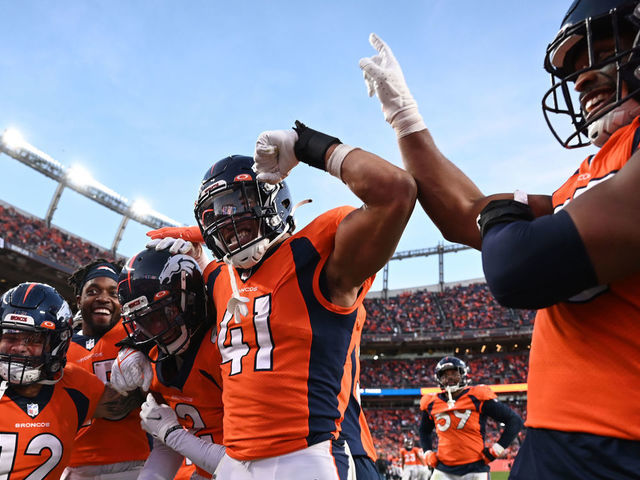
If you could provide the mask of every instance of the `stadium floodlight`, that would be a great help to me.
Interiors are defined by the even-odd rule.
[[[143,216],[147,215],[153,211],[150,206],[145,200],[141,199],[136,199],[131,206],[131,209],[133,213],[142,217]]]
[[[88,186],[94,182],[93,177],[87,169],[80,165],[74,165],[67,170],[66,175],[68,182],[78,187]]]
[[[2,137],[2,142],[8,149],[15,150],[21,148],[26,145],[26,141],[20,132],[14,128],[9,128],[4,131]]]

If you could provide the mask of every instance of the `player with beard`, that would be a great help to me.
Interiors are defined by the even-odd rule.
[[[118,394],[94,375],[73,364],[67,364],[67,353],[72,333],[71,311],[65,300],[50,286],[38,283],[24,283],[7,291],[0,300],[0,429],[2,441],[0,452],[0,478],[25,479],[59,478],[68,463],[77,431],[86,420],[92,418],[119,418],[128,413]]]
[[[75,291],[77,304],[81,319],[81,329],[73,335],[67,356],[69,361],[96,375],[105,383],[109,382],[113,363],[120,349],[116,344],[128,337],[120,320],[121,307],[117,296],[117,280],[121,266],[103,259],[97,259],[73,273],[69,280]],[[89,419],[78,432],[70,463],[62,477],[66,480],[103,479],[136,479],[150,451],[150,440],[140,426],[138,412],[144,397],[138,392],[120,398],[131,407],[129,413],[118,419]]]
[[[495,298],[506,307],[537,309],[529,360],[528,380],[527,435],[516,457],[510,478],[515,480],[538,479],[558,480],[608,478],[637,480],[640,469],[640,406],[640,361],[640,234],[638,185],[640,180],[640,4],[637,0],[574,0],[546,52],[543,64],[553,83],[542,99],[543,113],[554,136],[567,148],[591,145],[596,148],[552,195],[528,195],[521,191],[487,196],[441,152],[427,129],[395,56],[384,42],[373,34],[370,40],[378,54],[360,61],[370,92],[381,100],[383,113],[396,132],[404,164],[417,181],[421,206],[448,240],[481,249],[485,278]]]

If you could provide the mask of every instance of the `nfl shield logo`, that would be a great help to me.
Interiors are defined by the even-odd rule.
[[[95,339],[88,339],[86,342],[86,348],[87,350],[91,350],[94,348],[95,344]]]
[[[33,418],[35,418],[39,413],[39,408],[38,404],[27,404],[27,414]]]

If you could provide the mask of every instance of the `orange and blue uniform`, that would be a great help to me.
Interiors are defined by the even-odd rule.
[[[421,453],[419,447],[413,447],[409,449],[403,447],[400,452],[400,454],[404,467],[413,466],[419,466],[423,464]]]
[[[176,369],[176,359],[172,356],[153,364],[154,374],[150,389],[153,392],[161,394],[165,401],[175,411],[181,425],[200,438],[213,443],[222,444],[223,436],[222,380],[220,374],[220,355],[215,344],[215,330],[211,328],[201,336],[192,338],[188,350],[181,356],[182,364]],[[196,465],[196,471],[203,477],[208,478],[212,475]],[[148,354],[154,362],[158,355],[156,346]],[[194,468],[182,466],[179,475]]]
[[[150,450],[150,443],[149,438],[140,426],[139,409],[136,409],[120,420],[91,419],[80,429],[76,437],[74,448],[69,465],[73,467],[88,465],[101,465],[132,461],[143,461],[148,457]],[[122,324],[119,322],[100,338],[77,334],[73,336],[67,355],[68,362],[74,363],[97,376],[104,383],[109,381],[112,364],[118,353],[119,349],[115,344],[128,336]]]
[[[322,270],[333,249],[338,224],[354,209],[342,206],[321,215],[298,233],[286,239],[245,278],[234,272],[240,295],[247,298],[249,314],[236,322],[225,308],[233,292],[226,264],[214,262],[205,270],[209,292],[217,309],[218,345],[222,359],[224,418],[224,444],[230,457],[242,461],[278,456],[303,449],[326,440],[337,439],[341,421],[348,403],[352,385],[349,356],[355,345],[353,336],[356,325],[366,315],[361,302],[372,284],[372,278],[365,281],[353,306],[344,308],[331,303],[326,296]]]
[[[353,337],[354,348],[352,349],[347,362],[347,372],[351,374],[352,387],[348,403],[341,426],[341,432],[340,437],[346,441],[354,461],[357,480],[364,480],[369,479],[380,480],[375,464],[377,457],[373,441],[360,400],[360,343],[365,317],[359,317]]]
[[[18,395],[10,386],[0,400],[0,478],[9,478],[17,480],[28,478],[59,478],[69,462],[75,437],[78,430],[85,421],[92,417],[106,386],[98,378],[75,365],[68,364],[64,369],[63,377],[54,385],[43,385],[37,397],[29,398]]]
[[[423,412],[420,428],[421,443],[424,450],[431,450],[431,433],[435,428],[438,439],[437,457],[439,462],[436,469],[453,475],[464,475],[468,473],[489,472],[489,467],[483,454],[486,418],[490,417],[506,425],[498,443],[507,448],[522,426],[522,421],[518,415],[505,405],[497,401],[495,393],[486,385],[465,387],[452,405],[448,404],[449,396],[444,392],[422,396],[420,408]]]
[[[533,468],[555,468],[559,458],[572,458],[569,452],[558,457],[557,448],[569,449],[578,442],[586,448],[586,441],[594,452],[599,452],[594,469],[600,472],[600,478],[637,478],[640,466],[640,415],[640,363],[637,359],[640,351],[640,274],[634,274],[609,284],[588,290],[568,300],[538,311],[535,321],[529,362],[528,393],[527,436],[513,467],[519,478],[530,478],[525,474]],[[637,148],[640,135],[640,122],[637,117],[632,123],[617,130],[598,152],[584,160],[577,171],[552,196],[554,211],[559,211],[580,194],[615,175],[626,163]],[[591,478],[586,471],[576,471],[576,478]],[[556,450],[543,453],[544,445],[556,444]],[[534,440],[539,434],[554,438],[542,438],[534,445]],[[533,458],[532,464],[524,463]]]

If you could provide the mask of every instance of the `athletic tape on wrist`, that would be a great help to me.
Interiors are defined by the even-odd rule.
[[[395,115],[391,122],[392,126],[396,132],[398,138],[401,138],[415,132],[426,129],[426,125],[416,106],[412,106],[402,111]]]
[[[327,172],[341,180],[341,167],[343,162],[345,158],[349,153],[357,148],[344,144],[339,144],[335,148],[326,162],[326,168]]]

